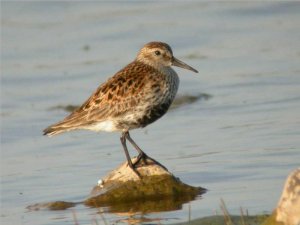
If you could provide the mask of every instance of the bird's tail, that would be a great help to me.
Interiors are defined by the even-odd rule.
[[[70,126],[71,125],[67,122],[69,121],[64,121],[51,125],[42,131],[44,132],[43,134],[48,136],[52,136],[65,132],[76,129],[78,127]]]

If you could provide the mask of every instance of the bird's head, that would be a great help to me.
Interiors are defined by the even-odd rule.
[[[150,42],[148,43],[142,47],[137,56],[136,60],[147,64],[159,69],[161,67],[168,67],[175,66],[190,70],[194,72],[198,73],[198,71],[185,63],[179,60],[173,56],[173,52],[171,48],[168,44],[161,42]]]

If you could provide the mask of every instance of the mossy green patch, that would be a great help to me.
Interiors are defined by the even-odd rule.
[[[130,207],[135,209],[137,211],[163,211],[168,209],[170,210],[178,207],[185,202],[191,201],[196,198],[196,196],[205,192],[205,188],[193,187],[183,183],[178,179],[169,175],[161,175],[157,176],[147,176],[139,181],[116,182],[108,183],[104,185],[105,192],[101,189],[97,195],[87,199],[84,204],[92,207],[107,206],[112,206],[112,211],[117,210],[123,211],[123,208],[128,210],[128,203],[130,203]],[[161,200],[162,204],[157,203]]]

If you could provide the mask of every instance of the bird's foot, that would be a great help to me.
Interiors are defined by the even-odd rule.
[[[151,159],[150,157],[143,152],[141,153],[137,156],[137,159],[133,165],[134,167],[138,166],[138,165],[141,161],[142,159],[142,162],[146,165],[148,165],[147,159]]]
[[[128,160],[128,165],[139,178],[139,179],[143,179],[142,178],[141,174],[137,171],[135,164],[132,163],[130,159],[130,163]]]
[[[150,163],[151,164],[156,164],[160,166],[166,170],[167,171],[168,171],[167,168],[160,163],[154,159],[150,157],[146,154],[143,152],[141,153],[137,156],[137,160],[133,163],[133,166],[136,168],[140,162],[142,159],[142,161],[145,165],[149,165],[149,162],[148,160],[147,162],[148,159],[154,163]]]
[[[129,162],[128,160],[128,165],[139,178],[142,179],[142,178],[141,174],[137,171],[137,167],[138,168],[141,161],[145,164],[144,165],[154,164],[158,165],[163,168],[167,171],[168,171],[167,168],[160,163],[143,152],[137,156],[137,158],[136,160],[133,164],[131,160]],[[153,162],[148,162],[151,161]]]

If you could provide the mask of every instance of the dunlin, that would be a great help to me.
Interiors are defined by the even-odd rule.
[[[129,166],[139,175],[135,167],[137,162],[148,157],[134,141],[129,134],[130,130],[147,126],[161,117],[165,114],[173,101],[178,90],[179,80],[177,73],[170,66],[178,66],[192,71],[197,73],[198,71],[174,57],[171,47],[167,44],[162,42],[151,42],[144,45],[133,62],[129,64],[104,83],[84,102],[82,106],[73,112],[62,121],[50,126],[44,130],[44,135],[52,136],[61,133],[77,129],[85,129],[95,131],[105,131],[107,132],[118,131],[122,133],[120,138]],[[139,153],[136,163],[132,163],[126,144],[127,139]]]

